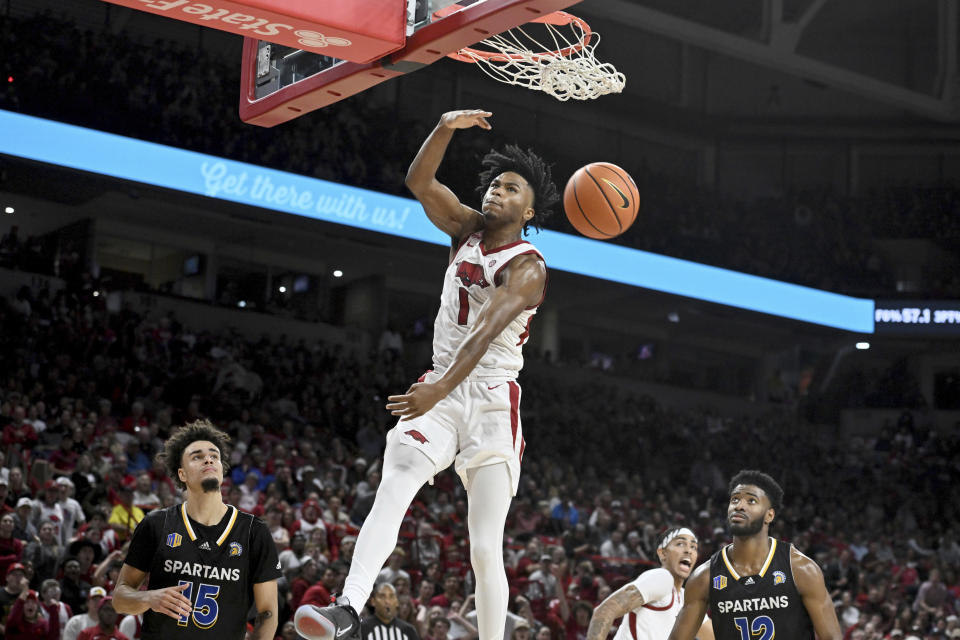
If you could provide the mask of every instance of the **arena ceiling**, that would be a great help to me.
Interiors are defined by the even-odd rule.
[[[715,135],[718,127],[754,127],[778,135],[799,123],[815,122],[818,131],[839,130],[838,135],[863,135],[878,122],[885,123],[885,135],[913,137],[919,129],[936,138],[958,140],[957,122],[960,109],[957,67],[958,4],[952,0],[585,0],[573,8],[603,34],[602,54],[628,71],[627,95],[589,105],[552,105],[549,109],[567,109],[579,119],[634,118],[642,110],[650,136],[667,135],[674,143],[688,135]],[[189,229],[200,244],[238,255],[277,257],[293,266],[313,266],[315,272],[339,264],[354,278],[382,275],[393,288],[422,296],[436,296],[438,283],[421,275],[438,273],[446,258],[436,246],[425,252],[420,244],[262,210],[87,176],[78,181],[77,174],[14,161],[6,163],[7,179],[0,187],[34,208],[34,220],[23,226],[27,233],[80,216],[94,216],[110,226],[114,251],[133,251],[146,228],[162,239],[168,229]],[[722,352],[760,356],[806,344],[822,350],[851,341],[849,335],[796,322],[565,274],[554,274],[552,301],[567,326],[678,342]],[[106,4],[93,0],[9,0],[14,14],[45,8],[80,16],[90,25],[102,24]],[[129,11],[121,23],[135,33],[197,42],[197,27]],[[439,73],[454,69],[465,85],[521,106],[530,99],[522,89],[495,87],[473,69],[447,64]],[[760,101],[782,100],[780,110],[758,109],[756,100],[726,100],[716,78],[733,79],[737,94],[760,96]],[[212,38],[230,52],[238,42]]]

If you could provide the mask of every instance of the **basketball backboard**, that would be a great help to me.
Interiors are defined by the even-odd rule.
[[[206,0],[201,3],[190,0],[105,0],[111,3],[202,26],[226,31],[247,37],[258,38],[287,47],[323,54],[335,51],[338,58],[359,63],[372,62],[401,48],[406,40],[407,11],[410,3],[419,4],[416,0]]]
[[[399,15],[403,22],[405,38],[401,47],[373,61],[350,61],[341,56],[339,47],[328,46],[320,55],[316,47],[308,48],[244,36],[239,116],[247,123],[271,127],[363,91],[382,82],[424,67],[449,54],[499,33],[575,4],[578,0],[408,0],[404,7],[384,6],[377,13],[390,13],[391,22]],[[376,19],[371,15],[353,24],[354,32],[364,35]],[[318,32],[316,41],[326,37]],[[339,36],[350,41],[350,35]]]

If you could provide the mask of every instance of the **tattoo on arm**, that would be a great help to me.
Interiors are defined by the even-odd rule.
[[[259,627],[270,618],[272,617],[272,611],[266,610],[258,613],[255,619],[255,626]]]

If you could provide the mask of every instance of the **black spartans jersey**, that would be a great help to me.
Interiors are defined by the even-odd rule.
[[[727,555],[729,546],[723,548],[712,556],[710,567],[710,611],[714,633],[717,640],[814,640],[813,626],[794,581],[790,561],[792,545],[770,538],[771,548],[759,575],[741,576],[735,570]]]
[[[185,503],[151,512],[138,526],[134,533],[126,563],[149,574],[149,589],[157,589],[189,583],[189,587],[181,593],[193,603],[192,614],[177,619],[149,610],[144,613],[142,640],[167,640],[174,638],[205,640],[242,640],[245,636],[248,610],[253,602],[253,585],[278,578],[281,574],[276,549],[265,523],[229,505],[224,518],[216,525],[204,526],[187,517]]]

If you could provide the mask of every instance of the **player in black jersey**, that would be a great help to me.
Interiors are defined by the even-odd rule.
[[[278,601],[276,580],[281,574],[276,548],[265,522],[222,502],[221,488],[224,472],[223,458],[229,441],[228,436],[205,420],[198,420],[177,429],[168,440],[161,455],[168,472],[181,488],[185,488],[183,504],[151,512],[136,528],[113,595],[116,611],[128,614],[143,614],[142,640],[168,640],[180,638],[202,640],[241,640],[245,637],[250,606],[254,602],[257,612],[252,640],[272,640],[277,629]],[[149,573],[149,590],[138,590]]]
[[[769,475],[758,471],[742,470],[730,481],[727,520],[734,542],[714,554],[709,562],[700,565],[686,583],[685,602],[670,635],[670,640],[693,640],[709,607],[716,640],[814,640],[814,630],[819,640],[840,640],[842,634],[833,604],[825,585],[822,572],[816,563],[789,544],[769,537],[767,530],[782,506],[783,490]]]

